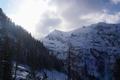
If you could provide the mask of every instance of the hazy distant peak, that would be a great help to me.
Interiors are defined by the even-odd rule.
[[[0,19],[3,19],[1,20],[8,18],[3,11],[1,7],[0,10]]]
[[[0,8],[0,12],[2,12],[2,8]]]
[[[0,9],[0,16],[3,15],[5,15],[1,7]]]
[[[53,32],[50,33],[66,33],[63,31],[55,29]]]

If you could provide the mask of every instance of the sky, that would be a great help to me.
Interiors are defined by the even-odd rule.
[[[52,31],[56,29],[64,31],[68,31],[73,30],[79,28],[83,26],[87,26],[91,24],[94,24],[99,22],[114,23],[119,23],[120,21],[120,0],[0,0],[0,6],[6,14],[7,16],[11,18],[12,21],[19,25],[20,25],[29,32],[36,38],[39,39],[45,36],[51,32]]]

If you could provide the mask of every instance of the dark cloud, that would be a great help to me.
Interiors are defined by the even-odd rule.
[[[80,16],[83,15],[90,13],[97,12],[99,12],[103,10],[104,9],[106,9],[104,7],[109,3],[108,0],[104,1],[106,0],[54,0],[50,1],[53,2],[56,7],[57,5],[58,11],[65,20],[71,23],[76,23],[80,22],[79,19]]]
[[[54,2],[54,6],[55,4],[58,8],[58,11],[60,11],[62,17],[68,22],[72,23],[74,25],[78,25],[78,26],[82,24],[83,23],[87,23],[83,20],[80,20],[80,17],[83,16],[93,13],[95,14],[96,13],[104,13],[102,12],[107,11],[106,14],[111,15],[118,13],[120,10],[120,5],[111,3],[111,0],[51,0]],[[120,2],[119,0],[118,1]]]
[[[46,14],[46,16],[45,14],[43,18],[42,18],[37,26],[36,31],[41,34],[38,35],[42,36],[46,35],[48,33],[52,30],[59,26],[59,25],[61,22],[62,21],[58,18],[57,17],[53,17],[49,16],[51,14]]]

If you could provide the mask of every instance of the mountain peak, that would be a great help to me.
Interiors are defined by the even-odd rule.
[[[3,11],[1,7],[0,10],[0,14],[3,14]]]
[[[6,17],[6,16],[3,11],[1,7],[0,10],[0,16],[5,17]]]
[[[0,13],[2,10],[2,8],[0,8]]]
[[[61,33],[65,33],[59,30],[55,29],[55,30],[50,33],[50,34],[54,35],[63,34]]]
[[[63,32],[61,31],[56,29],[52,32]]]

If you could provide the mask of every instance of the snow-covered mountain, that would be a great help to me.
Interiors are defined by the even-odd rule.
[[[106,50],[111,48],[114,49],[118,49],[120,46],[120,24],[111,24],[101,23],[97,23],[99,24],[94,24],[90,26],[80,28],[76,30],[68,32],[64,32],[57,30],[56,30],[52,32],[43,39],[43,42],[46,47],[51,51],[53,51],[54,54],[55,52],[57,56],[58,54],[58,58],[62,53],[64,56],[64,58],[69,47],[69,44],[73,45],[71,46],[77,49],[85,48],[86,49],[95,48],[105,51],[103,50],[107,51]]]
[[[43,42],[46,47],[48,47],[49,51],[50,49],[51,55],[52,53],[56,55],[57,55],[57,57],[64,59],[66,58],[66,56],[68,48],[67,43],[68,45],[67,41],[68,42],[70,35],[70,33],[64,32],[57,30],[56,30],[52,32],[47,36],[43,39]]]
[[[119,52],[120,54],[120,24],[109,24],[101,22],[102,23],[95,24],[85,27],[80,28],[76,30],[70,32],[66,32],[58,31],[58,30],[51,33],[43,39],[43,42],[46,47],[59,58],[64,59],[68,58],[67,57],[68,50],[72,50],[72,51],[76,57],[75,56],[76,60],[75,62],[74,60],[74,64],[77,64],[75,69],[80,72],[86,67],[88,74],[93,75],[101,80],[110,80],[110,75],[112,75],[112,73],[113,65],[115,61],[120,55]],[[103,73],[104,75],[104,76],[102,75]]]

